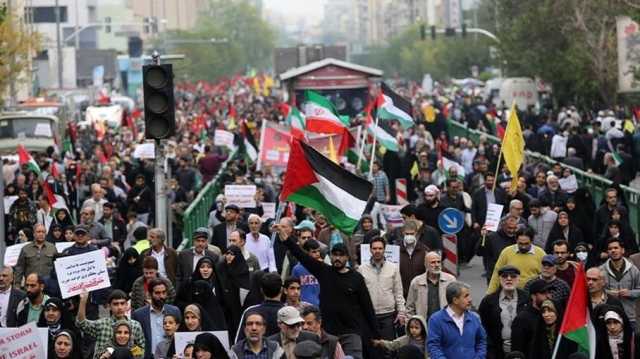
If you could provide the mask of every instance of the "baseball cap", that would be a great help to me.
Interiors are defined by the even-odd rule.
[[[87,227],[84,225],[83,225],[79,224],[81,225],[76,225],[74,228],[74,233],[78,234],[79,233],[83,233],[85,234],[89,232]]]
[[[344,255],[347,255],[348,253],[347,247],[342,243],[337,243],[335,244],[334,244],[330,251],[331,254],[338,253],[340,253]]]
[[[529,288],[529,293],[531,294],[535,294],[548,292],[549,288],[549,286],[545,280],[541,279],[534,279],[531,284]]]
[[[548,255],[544,255],[541,261],[541,262],[544,266],[545,264],[550,265],[555,265],[557,260],[556,256],[551,254],[546,254]]]
[[[277,313],[277,318],[278,322],[286,323],[284,324],[289,325],[293,325],[303,323],[304,319],[300,315],[299,310],[292,306],[283,306]]]
[[[308,220],[303,220],[296,226],[293,228],[296,230],[308,229],[312,231],[315,231],[315,225],[312,221]]]

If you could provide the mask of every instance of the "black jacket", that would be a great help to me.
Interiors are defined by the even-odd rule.
[[[526,358],[537,358],[530,355],[536,352],[534,340],[544,324],[541,313],[529,303],[517,314],[512,324],[511,333],[511,350],[523,352]]]
[[[6,321],[7,327],[18,327],[18,320],[17,309],[20,302],[26,298],[26,293],[23,291],[14,287],[12,287],[10,294],[6,316]]]
[[[478,309],[482,324],[486,330],[487,336],[487,359],[503,359],[505,355],[503,351],[503,344],[501,332],[503,328],[501,317],[501,309],[499,303],[499,296],[501,289],[488,295],[483,298]],[[516,313],[520,313],[529,301],[529,298],[523,290],[517,288],[517,304]]]
[[[127,233],[126,224],[121,220],[115,218],[115,216],[112,220],[112,241],[120,244],[120,248],[125,248],[123,244],[127,237]],[[98,222],[104,226],[105,224],[105,219],[101,218]]]
[[[363,340],[380,338],[378,331],[374,308],[369,293],[362,275],[352,269],[342,274],[331,266],[312,258],[305,252],[293,240],[289,239],[283,242],[289,250],[311,274],[316,277],[320,285],[320,309],[324,317],[325,329],[332,334],[339,336],[345,334],[358,334],[362,336]]]
[[[472,219],[473,223],[477,223],[481,226],[485,224],[487,208],[488,207],[485,192],[485,187],[482,187],[474,192],[472,196],[472,206],[471,211]],[[494,194],[495,200],[497,204],[505,205],[506,201],[506,193],[501,187],[497,186]]]

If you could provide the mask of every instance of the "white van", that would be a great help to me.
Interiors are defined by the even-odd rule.
[[[514,101],[520,110],[525,110],[529,105],[534,106],[538,103],[539,97],[538,87],[533,79],[524,77],[520,77],[516,78],[507,78],[502,81],[499,94],[500,103],[504,102],[505,106],[510,107]]]

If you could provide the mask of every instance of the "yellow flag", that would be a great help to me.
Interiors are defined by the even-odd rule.
[[[334,144],[333,140],[333,136],[329,136],[329,157],[334,163],[338,163],[338,159]]]
[[[254,91],[256,94],[260,94],[261,90],[260,83],[257,75],[253,79],[253,85]]]
[[[624,121],[624,125],[623,128],[626,132],[633,133],[635,130],[634,124],[633,124],[632,120],[627,119],[627,120]]]
[[[410,170],[411,178],[416,178],[419,174],[419,167],[417,161],[414,161],[412,166]]]
[[[511,108],[505,133],[502,145],[502,152],[504,159],[504,161],[512,177],[512,185],[511,190],[515,192],[518,182],[518,173],[524,159],[524,152],[525,144],[520,124],[514,102]]]

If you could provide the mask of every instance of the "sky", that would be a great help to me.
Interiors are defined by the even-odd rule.
[[[315,17],[322,18],[324,8],[325,0],[263,0],[263,4],[266,9],[296,18],[296,20],[302,17],[308,17],[311,13]]]

